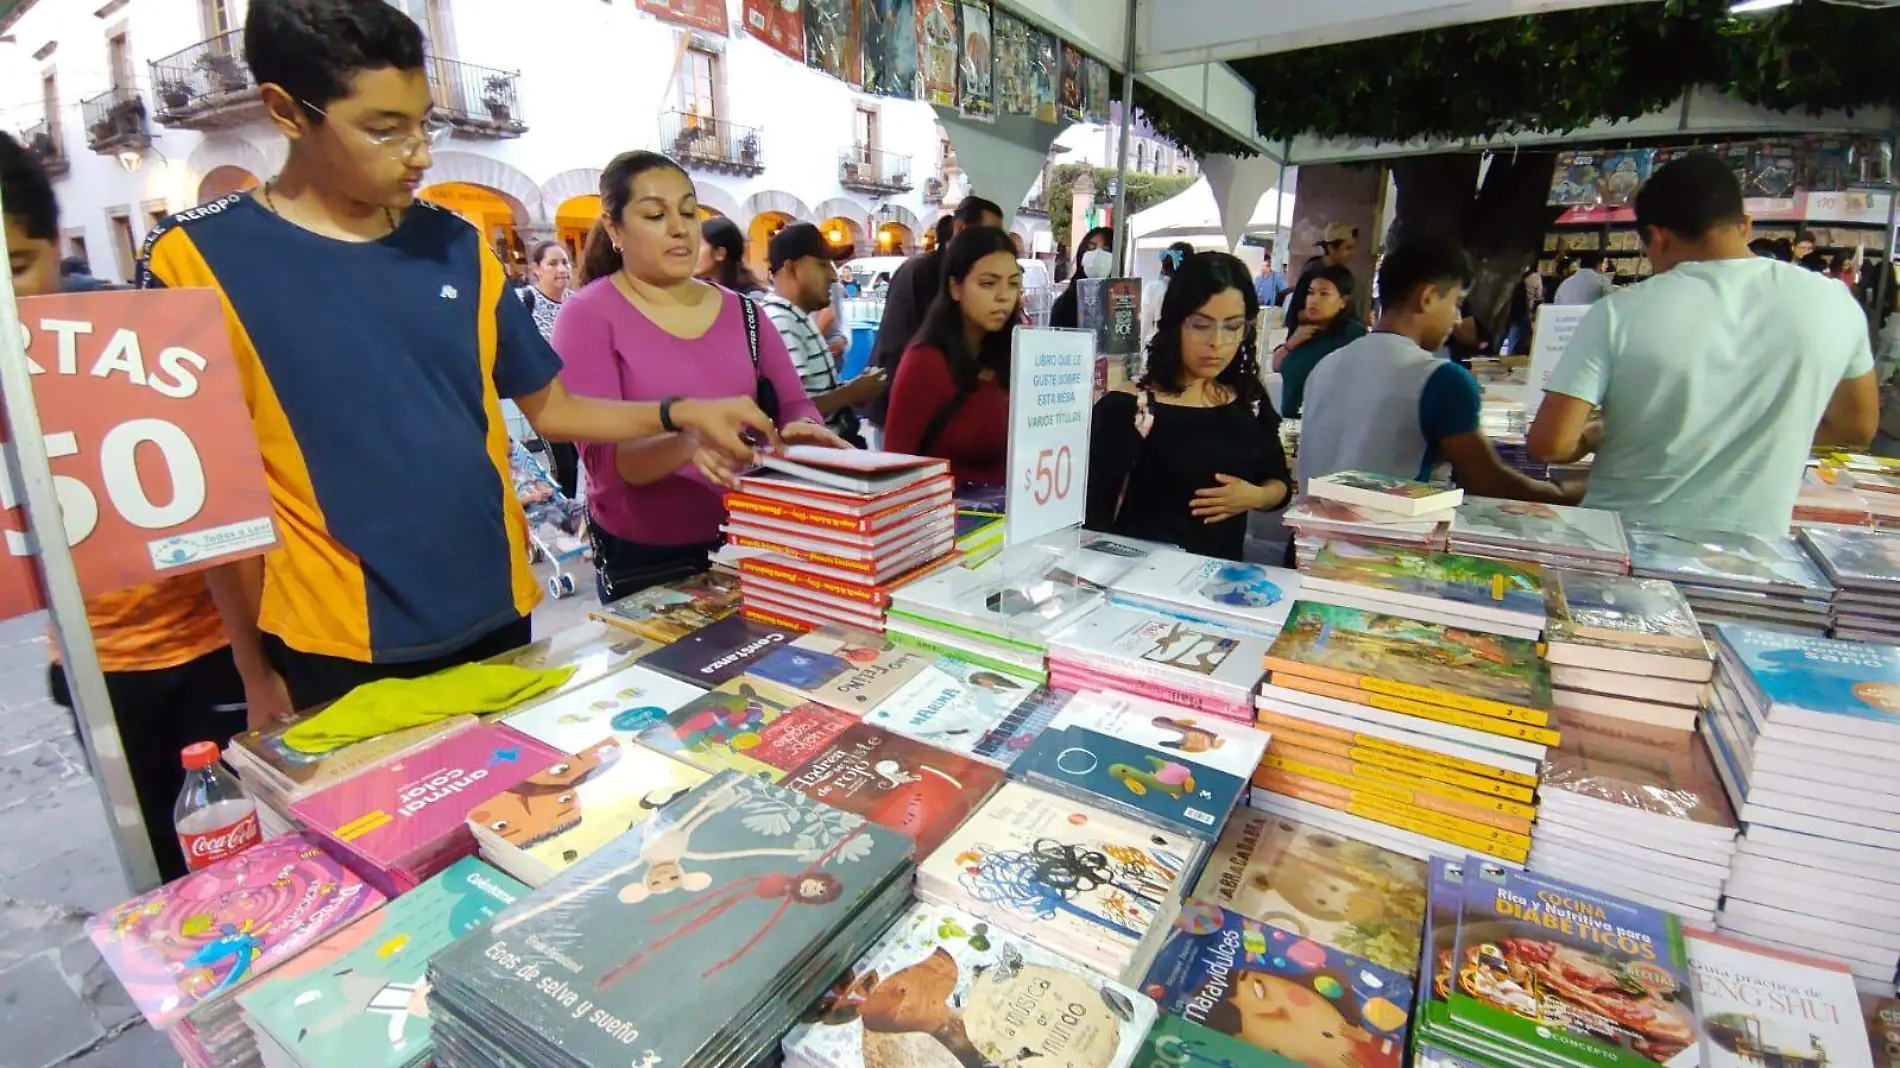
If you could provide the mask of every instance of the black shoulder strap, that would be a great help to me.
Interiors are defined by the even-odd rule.
[[[956,393],[937,412],[926,426],[919,440],[916,454],[928,456],[933,445],[948,424],[974,393],[974,387],[966,388],[960,385]]]
[[[743,295],[739,296],[745,329],[749,358],[756,377],[760,374],[760,341],[758,317],[758,310],[754,301]]]

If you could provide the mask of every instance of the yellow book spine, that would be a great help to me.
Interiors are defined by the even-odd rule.
[[[1276,741],[1273,748],[1263,759],[1262,766],[1332,782],[1343,787],[1367,789],[1490,825],[1528,835],[1536,815],[1536,807],[1464,790],[1458,787],[1373,766],[1358,765],[1294,748],[1280,749]],[[1419,794],[1441,799],[1444,807],[1428,804]]]
[[[1486,836],[1469,834],[1462,831],[1432,824],[1386,805],[1315,789],[1300,782],[1284,781],[1265,787],[1273,792],[1434,839],[1456,847],[1488,854],[1516,863],[1524,863],[1528,857],[1528,847],[1520,848],[1498,844]]]
[[[1454,693],[1429,687],[1366,676],[1358,679],[1358,685],[1367,691],[1412,700],[1432,703],[1468,712],[1540,727],[1548,725],[1551,719],[1549,712],[1500,701]]]
[[[1528,801],[1538,783],[1536,777],[1390,740],[1381,737],[1310,722],[1296,717],[1263,709],[1255,709],[1256,722],[1268,727],[1276,734],[1287,732],[1340,743],[1347,749],[1379,754],[1383,758],[1451,769],[1476,778],[1508,785],[1520,792],[1505,795]]]
[[[1299,677],[1276,675],[1273,680],[1277,685],[1359,703],[1374,708],[1548,746],[1558,745],[1560,738],[1559,731],[1409,698],[1381,694]]]
[[[1409,829],[1454,841],[1447,835],[1458,834],[1469,840],[1485,843],[1483,850],[1503,856],[1502,849],[1514,849],[1527,856],[1531,841],[1530,836],[1477,822],[1431,809],[1411,799],[1388,796],[1392,792],[1361,786],[1341,786],[1308,776],[1262,768],[1256,774],[1254,784],[1275,792],[1285,792],[1283,786],[1298,785],[1310,791],[1335,794],[1348,803],[1386,812],[1394,817],[1414,821]]]

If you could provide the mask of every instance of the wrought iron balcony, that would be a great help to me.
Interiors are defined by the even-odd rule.
[[[911,178],[911,157],[878,150],[864,145],[854,145],[840,151],[839,183],[846,188],[878,195],[889,195],[907,192],[914,188]]]
[[[758,128],[679,111],[668,111],[661,115],[661,150],[682,164],[691,167],[738,175],[757,175],[764,171],[762,131]]]
[[[1043,194],[1039,193],[1024,199],[1019,207],[1019,213],[1034,215],[1047,216],[1049,212],[1047,201]]]
[[[22,143],[32,153],[49,176],[55,177],[68,173],[71,163],[63,148],[61,131],[58,126],[47,120],[22,130]]]
[[[144,148],[151,142],[146,102],[136,89],[122,87],[109,90],[81,103],[81,112],[88,134],[88,147],[95,152],[108,155],[126,147]]]
[[[149,64],[157,107],[155,116],[161,124],[201,130],[232,126],[251,119],[258,110],[258,87],[242,57],[242,29],[232,29]]]
[[[519,93],[519,71],[503,71],[443,57],[428,57],[428,72],[432,95],[438,111],[451,125],[456,136],[502,139],[518,137],[527,130]]]
[[[923,191],[923,199],[930,203],[940,203],[944,196],[947,184],[941,176],[933,175],[925,177]]]

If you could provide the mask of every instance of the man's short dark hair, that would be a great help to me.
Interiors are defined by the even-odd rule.
[[[1681,157],[1661,168],[1639,189],[1634,201],[1637,228],[1657,227],[1692,241],[1701,239],[1716,227],[1740,224],[1745,217],[1741,186],[1733,171],[1717,157],[1702,152]]]
[[[16,222],[30,239],[56,241],[58,230],[58,205],[50,180],[39,160],[10,135],[0,132],[0,197],[7,218]]]
[[[966,196],[958,204],[952,216],[955,220],[966,225],[981,225],[985,215],[993,215],[1000,219],[1005,215],[1002,209],[994,202],[984,198],[973,196]]]
[[[1428,286],[1441,291],[1457,286],[1470,287],[1473,277],[1472,266],[1468,257],[1460,247],[1446,240],[1435,238],[1415,238],[1401,241],[1385,253],[1378,274],[1378,289],[1381,300],[1385,306],[1398,306],[1410,301],[1422,287]]]
[[[1604,260],[1603,253],[1596,251],[1581,251],[1576,258],[1580,269],[1596,270],[1601,266]]]
[[[1812,245],[1819,243],[1815,234],[1813,231],[1804,229],[1798,232],[1794,241],[1796,245],[1804,242]]]
[[[278,85],[303,104],[324,108],[348,94],[350,80],[361,72],[386,68],[404,71],[421,70],[425,66],[423,34],[414,21],[384,0],[251,0],[244,30],[244,54],[256,83]],[[322,115],[311,115],[312,121],[321,121]]]

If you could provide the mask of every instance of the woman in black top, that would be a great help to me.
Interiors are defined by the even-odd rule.
[[[1112,255],[1107,266],[1102,267],[1099,274],[1089,272],[1087,260],[1101,258],[1087,256],[1092,251],[1112,251],[1113,231],[1106,227],[1097,227],[1087,232],[1076,250],[1074,271],[1066,287],[1053,303],[1049,321],[1051,327],[1074,328],[1080,326],[1078,283],[1085,278],[1105,278],[1112,274]]]
[[[1276,508],[1287,499],[1290,475],[1279,437],[1279,419],[1260,382],[1256,327],[1259,303],[1245,263],[1226,253],[1198,253],[1178,266],[1161,307],[1157,331],[1149,346],[1145,379],[1106,395],[1096,404],[1092,424],[1086,524],[1091,529],[1174,544],[1185,550],[1216,558],[1240,560],[1250,511]]]

